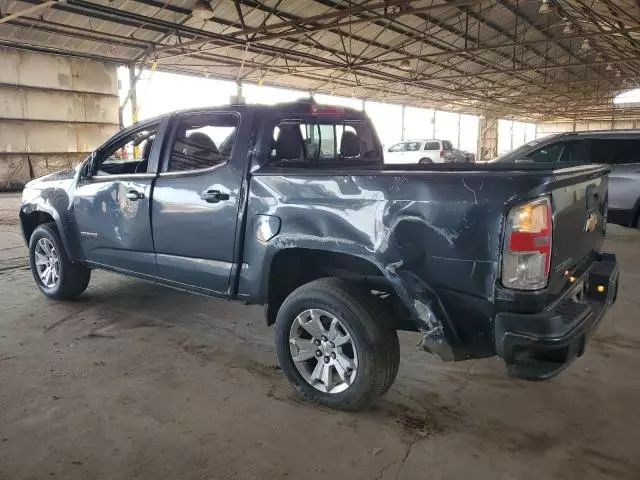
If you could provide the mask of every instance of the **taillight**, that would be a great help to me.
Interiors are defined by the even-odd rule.
[[[440,158],[445,158],[445,152],[444,150],[440,150]]]
[[[547,285],[551,259],[552,229],[552,214],[551,203],[548,196],[540,199],[512,208],[507,217],[506,231],[502,270],[502,282],[505,287],[526,290],[534,290],[543,288]]]

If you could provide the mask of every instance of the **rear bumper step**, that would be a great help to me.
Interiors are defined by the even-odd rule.
[[[614,254],[602,253],[599,259],[576,282],[576,286],[585,285],[582,293],[574,288],[568,290],[564,297],[550,308],[536,314],[500,313],[495,318],[495,341],[496,351],[504,360],[510,374],[518,378],[530,380],[544,380],[554,376],[564,369],[577,357],[583,354],[587,338],[597,327],[607,310],[616,300],[618,288],[619,268]]]

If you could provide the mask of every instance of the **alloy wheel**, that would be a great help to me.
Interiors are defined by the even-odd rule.
[[[35,266],[41,281],[46,288],[53,288],[58,284],[60,277],[60,259],[57,250],[51,241],[46,238],[40,238],[36,244],[34,255]]]
[[[326,393],[338,393],[347,390],[353,383],[357,375],[358,367],[358,358],[355,344],[351,335],[345,326],[335,315],[320,309],[308,309],[299,314],[292,323],[289,336],[290,355],[298,371],[309,384],[319,391]]]

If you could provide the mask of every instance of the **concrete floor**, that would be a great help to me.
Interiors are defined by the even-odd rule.
[[[623,269],[620,299],[590,343],[587,353],[556,379],[545,383],[530,383],[508,379],[500,360],[490,359],[446,365],[418,351],[416,334],[401,334],[402,355],[399,376],[389,393],[369,412],[343,413],[308,405],[296,396],[277,366],[273,343],[273,330],[264,325],[261,309],[192,296],[96,270],[88,290],[75,302],[60,303],[47,300],[36,289],[28,269],[16,219],[19,197],[3,194],[0,201],[0,479],[269,479],[273,478],[426,479],[640,479],[640,314],[640,234],[613,227],[605,247],[616,252]]]

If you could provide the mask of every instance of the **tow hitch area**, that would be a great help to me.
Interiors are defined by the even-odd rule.
[[[501,313],[496,316],[495,329],[496,352],[504,359],[510,374],[518,378],[530,380],[543,380],[553,377],[565,368],[577,357],[584,353],[587,337],[594,332],[608,309],[616,300],[618,288],[619,268],[614,254],[603,253],[587,272],[575,280],[575,286],[567,291],[564,297],[542,312],[533,314]]]

